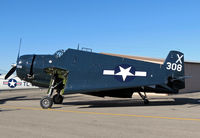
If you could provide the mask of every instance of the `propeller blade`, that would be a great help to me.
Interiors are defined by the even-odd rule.
[[[18,52],[17,61],[18,62],[20,54],[21,47],[22,39],[21,37],[20,40]]]
[[[17,59],[16,63],[17,61],[16,65],[13,66],[7,74],[6,73],[5,79],[9,78],[16,70],[19,58],[20,54],[21,47],[22,39],[21,37],[20,39],[19,47],[18,52]]]
[[[27,75],[29,79],[33,78],[33,70],[34,64],[33,66],[36,56],[37,55],[33,55],[32,61],[30,69],[30,73],[28,74]]]
[[[15,71],[17,66],[13,66],[13,68],[11,68],[11,70],[6,74],[5,79],[9,78]]]

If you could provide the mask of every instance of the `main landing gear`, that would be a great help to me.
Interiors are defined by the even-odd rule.
[[[43,109],[51,108],[54,102],[54,104],[62,104],[63,100],[63,96],[61,95],[61,91],[64,91],[64,84],[62,83],[66,82],[62,80],[64,79],[59,78],[57,74],[55,74],[54,76],[53,74],[51,81],[48,92],[48,95],[44,97],[41,99],[40,104]],[[53,98],[51,98],[53,93],[54,89],[56,89],[57,94],[54,95]]]
[[[140,92],[138,92],[138,93],[143,100],[144,102],[144,104],[149,104],[149,99],[148,101],[147,96],[145,92],[144,91],[144,95]]]

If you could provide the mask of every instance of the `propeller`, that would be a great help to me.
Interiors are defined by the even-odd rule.
[[[5,79],[9,78],[16,70],[17,66],[17,64],[13,65],[13,66],[7,74],[6,73]],[[21,45],[22,39],[20,38],[19,48],[18,52],[17,61],[15,62],[18,62],[20,53]]]
[[[33,79],[34,78],[33,73],[33,64],[36,57],[36,55],[33,55],[33,56],[32,60],[29,74],[27,74],[27,75],[29,79]]]
[[[12,67],[10,71],[6,74],[5,79],[9,78],[16,70],[17,65],[16,67],[16,65]]]

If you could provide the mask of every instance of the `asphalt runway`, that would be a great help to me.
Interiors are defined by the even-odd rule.
[[[34,137],[43,138],[49,137],[56,138],[66,137],[73,138],[90,138],[115,137],[124,138],[137,137],[142,138],[146,137],[151,138],[159,138],[164,137],[168,138],[179,137],[183,138],[194,137],[200,137],[200,93],[195,93],[166,96],[158,96],[150,95],[150,105],[144,105],[141,99],[136,94],[133,99],[106,98],[102,98],[79,94],[69,95],[65,95],[65,97],[63,105],[53,105],[53,109],[42,110],[39,104],[41,97],[45,96],[46,90],[19,90],[17,91],[8,91],[0,92],[0,138],[14,138],[18,137],[23,138],[36,138]]]

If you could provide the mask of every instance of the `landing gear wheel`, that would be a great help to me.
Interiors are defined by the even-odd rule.
[[[40,102],[40,104],[43,109],[47,109],[52,107],[53,103],[53,102],[52,98],[51,98],[47,96],[47,97],[42,98]]]
[[[62,104],[63,102],[63,96],[62,96],[58,94],[57,94],[53,96],[53,100],[54,104]]]
[[[149,104],[149,100],[145,99],[144,102],[144,104],[147,104],[145,105]]]

